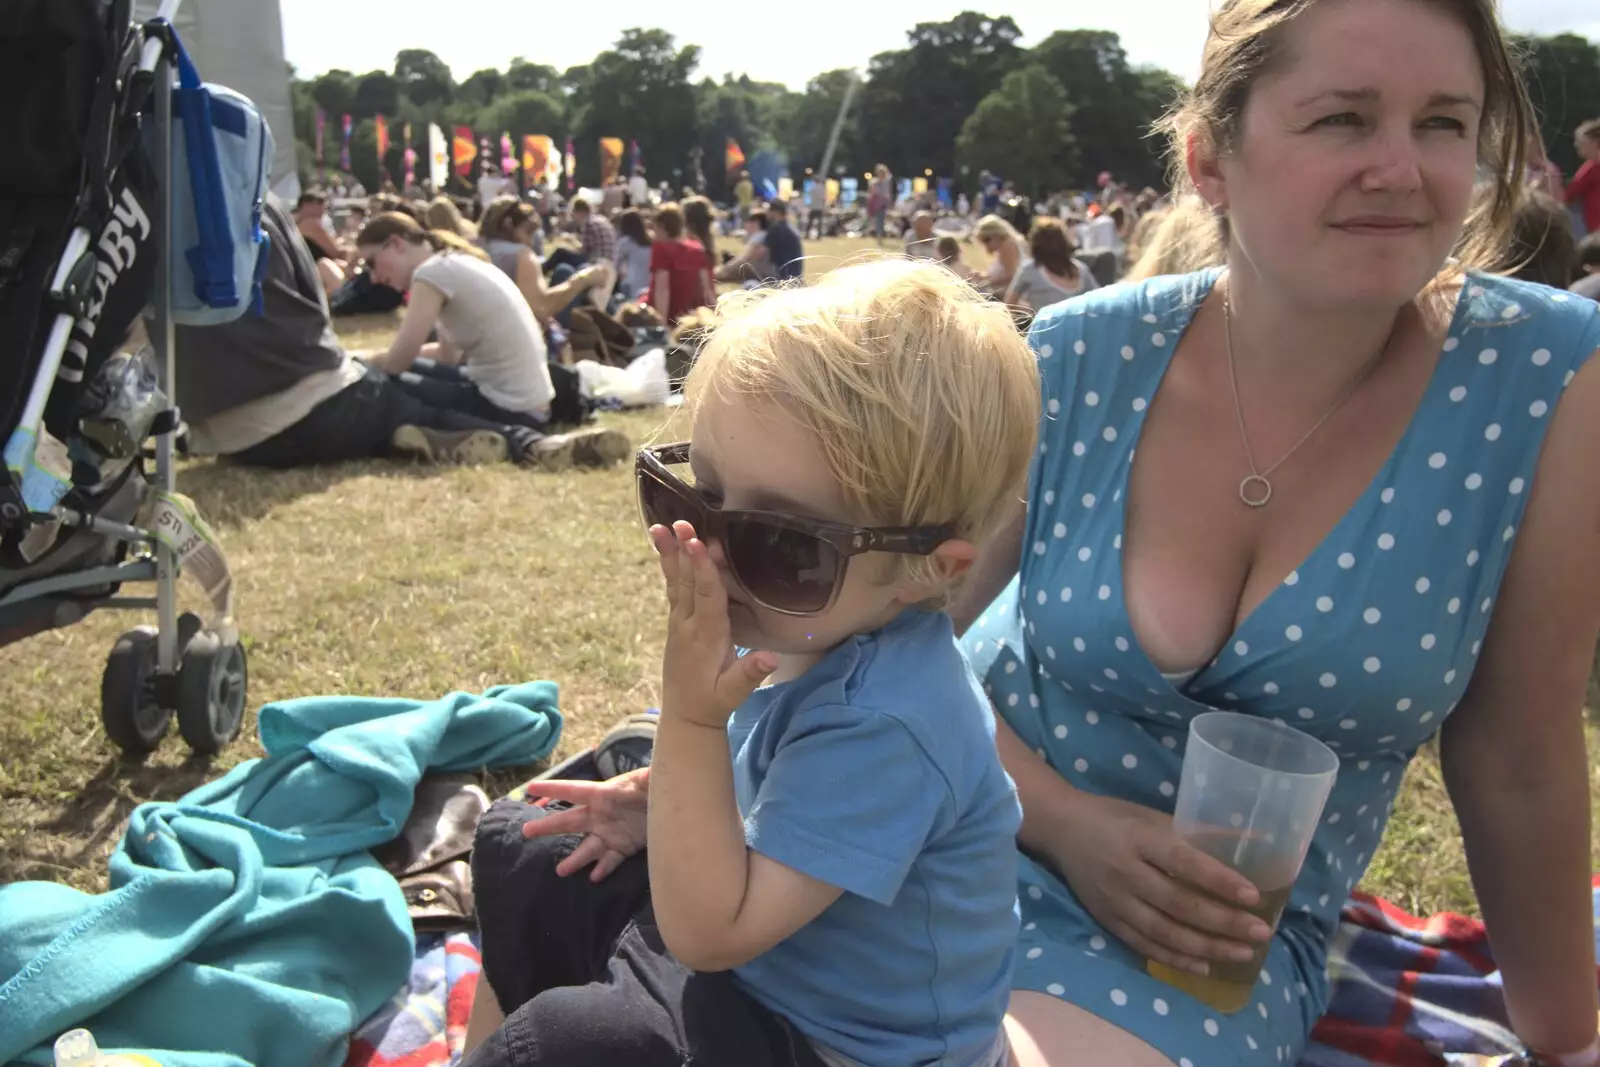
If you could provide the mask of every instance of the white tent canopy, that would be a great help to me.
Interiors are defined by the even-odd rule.
[[[288,69],[285,56],[279,0],[183,0],[173,24],[204,80],[225,86],[251,99],[267,121],[277,145],[270,179],[273,191],[292,204],[300,194]],[[135,0],[135,15],[142,20],[155,16],[160,0]]]

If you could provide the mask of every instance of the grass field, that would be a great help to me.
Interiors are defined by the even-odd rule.
[[[261,751],[254,739],[254,708],[272,700],[327,693],[426,697],[540,677],[560,682],[566,725],[558,756],[593,742],[617,717],[655,703],[663,631],[657,571],[636,516],[630,468],[548,475],[503,466],[438,470],[379,461],[289,473],[254,472],[200,460],[182,467],[179,484],[217,528],[236,575],[239,623],[249,650],[251,709],[242,738],[215,761],[191,761],[176,733],[144,764],[124,762],[99,729],[99,675],[116,634],[145,618],[107,614],[0,650],[0,880],[45,879],[103,889],[105,862],[133,805],[146,800],[172,799]],[[1475,910],[1455,823],[1433,754],[1426,752],[1415,762],[1365,886],[1414,911]],[[385,345],[393,321],[368,321],[341,327],[351,347]],[[640,442],[662,430],[660,412],[604,416]],[[817,270],[871,246],[863,242],[831,241],[809,245]]]

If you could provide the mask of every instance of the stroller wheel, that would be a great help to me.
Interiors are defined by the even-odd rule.
[[[109,738],[128,755],[145,755],[156,749],[168,731],[170,712],[161,706],[157,694],[157,632],[154,627],[140,626],[121,635],[111,651],[102,676],[101,697],[102,724]]]
[[[241,644],[225,645],[216,634],[202,630],[190,640],[183,654],[177,681],[177,717],[179,730],[185,741],[196,754],[211,755],[218,752],[238,735],[247,698],[248,671],[245,651]]]

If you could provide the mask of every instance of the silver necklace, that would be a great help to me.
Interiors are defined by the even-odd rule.
[[[1223,295],[1226,349],[1233,395],[1242,443],[1251,473],[1241,480],[1238,490],[1241,501],[1250,508],[1257,509],[1264,507],[1271,501],[1274,489],[1269,477],[1302,448],[1351,397],[1369,377],[1387,350],[1390,338],[1386,338],[1384,344],[1353,381],[1326,412],[1304,435],[1298,442],[1264,471],[1257,466],[1249,440],[1238,385],[1231,326],[1231,294],[1225,291]]]

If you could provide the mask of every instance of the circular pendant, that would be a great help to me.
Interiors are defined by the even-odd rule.
[[[1266,477],[1257,474],[1253,474],[1244,478],[1239,485],[1239,495],[1244,504],[1252,508],[1260,508],[1265,506],[1273,496],[1273,487]]]

